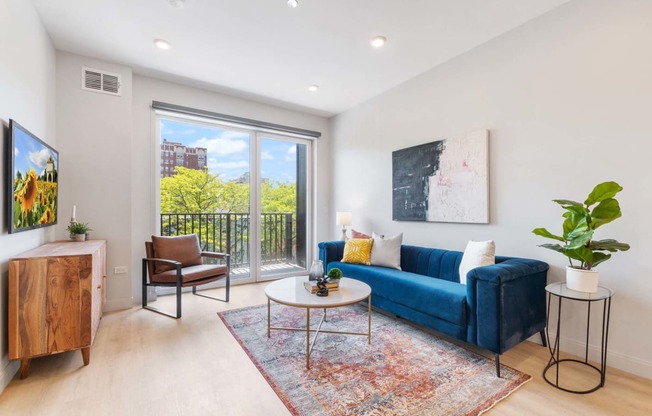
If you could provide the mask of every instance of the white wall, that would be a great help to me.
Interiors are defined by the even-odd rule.
[[[609,364],[652,378],[652,266],[645,258],[652,250],[648,221],[652,197],[648,154],[652,153],[650,103],[652,95],[652,1],[574,1],[334,118],[330,128],[333,139],[333,211],[353,210],[355,228],[365,232],[375,231],[390,235],[403,231],[405,243],[462,250],[469,239],[496,239],[498,254],[538,258],[550,263],[549,281],[563,281],[566,258],[536,246],[544,241],[529,232],[537,226],[561,230],[561,210],[551,199],[566,198],[583,201],[593,186],[602,181],[615,180],[625,188],[619,197],[624,215],[621,219],[600,229],[595,237],[616,239],[632,244],[629,252],[615,254],[612,260],[600,266],[601,283],[615,290],[609,344]],[[391,152],[403,148],[483,128],[490,129],[490,225],[400,222],[391,221]],[[564,314],[564,350],[580,353],[583,342],[581,324],[586,312],[574,310],[575,315]],[[593,353],[600,344],[597,339],[591,341]],[[337,229],[333,225],[329,236],[337,238]]]
[[[154,116],[151,107],[152,101],[159,101],[194,108],[321,132],[322,136],[315,140],[316,157],[314,171],[316,180],[315,203],[317,220],[313,232],[318,242],[328,237],[330,226],[320,219],[329,217],[330,201],[330,149],[329,124],[326,118],[286,109],[245,99],[186,86],[139,75],[134,75],[133,102],[132,185],[132,268],[134,272],[132,291],[135,305],[140,303],[141,286],[140,275],[141,260],[144,255],[144,242],[151,239],[151,235],[156,233],[154,213],[157,201],[153,198],[155,179],[152,175],[158,174],[159,169],[152,167],[152,156],[158,145],[158,137],[153,137],[152,130]]]
[[[59,138],[61,191],[60,198],[61,225],[57,230],[58,239],[68,239],[68,234],[65,228],[70,218],[72,205],[77,205],[76,221],[87,222],[92,227],[91,238],[107,240],[107,298],[106,311],[131,307],[131,274],[113,275],[114,266],[129,266],[131,262],[131,197],[132,175],[131,171],[132,73],[130,68],[59,51],[57,55],[57,134]],[[81,89],[81,66],[121,74],[121,97]]]
[[[31,3],[21,0],[0,0],[0,163],[5,167],[6,159],[5,149],[8,138],[8,124],[11,117],[51,146],[56,147],[55,130],[55,85],[52,81],[55,70],[55,51],[51,41]],[[4,167],[0,172],[0,182],[3,192],[0,214],[2,221],[2,231],[0,235],[0,392],[6,386],[17,371],[18,362],[9,362],[7,358],[7,333],[8,259],[20,253],[52,240],[54,236],[54,227],[29,231],[9,235],[5,217],[6,213],[4,188],[7,180]]]
[[[151,104],[154,100],[319,131],[325,133],[317,142],[319,154],[318,169],[318,188],[326,191],[317,198],[318,215],[327,216],[330,181],[328,135],[328,120],[324,118],[138,75],[132,75],[131,68],[60,51],[57,55],[57,130],[60,141],[62,190],[59,203],[67,221],[73,204],[77,206],[77,220],[90,223],[93,229],[92,238],[106,239],[108,243],[107,258],[107,310],[123,309],[140,304],[141,260],[144,255],[144,243],[155,231],[155,205],[153,188],[158,170],[152,167],[152,157],[157,138],[153,137]],[[81,66],[121,74],[122,93],[120,97],[81,90]],[[318,238],[328,234],[327,224],[319,222],[317,229]],[[128,273],[115,275],[112,270],[117,266],[128,266]],[[59,238],[68,238],[63,225],[57,233]]]

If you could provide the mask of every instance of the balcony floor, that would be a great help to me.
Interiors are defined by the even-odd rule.
[[[295,264],[289,263],[276,263],[274,264],[266,264],[262,266],[261,275],[263,276],[280,275],[300,272],[303,271],[307,273],[306,268],[300,266]],[[232,278],[237,279],[241,279],[249,277],[250,273],[250,267],[243,267],[245,266],[231,269],[231,274]]]
[[[308,273],[306,269],[298,265],[289,263],[276,263],[274,264],[267,264],[262,266],[262,271],[261,276],[266,277],[277,276],[279,279],[285,277],[284,275],[302,272]],[[239,267],[231,269],[231,283],[240,283],[250,277],[250,267],[246,267]],[[171,295],[175,294],[175,289],[167,287],[155,287],[156,294],[160,296]],[[224,280],[219,280],[221,281],[211,283],[198,287],[198,290],[206,290],[224,286]],[[189,287],[183,290],[185,291],[189,291]]]

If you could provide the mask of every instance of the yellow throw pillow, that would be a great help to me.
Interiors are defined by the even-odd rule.
[[[373,243],[373,239],[349,239],[345,244],[342,262],[349,263],[354,263],[367,265],[371,265],[370,256]]]

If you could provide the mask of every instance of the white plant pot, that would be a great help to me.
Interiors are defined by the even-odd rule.
[[[588,270],[578,269],[567,266],[566,269],[566,284],[569,289],[581,292],[592,293],[596,293],[598,290],[598,282],[599,272],[594,270]]]
[[[75,241],[81,242],[85,241],[86,237],[86,235],[84,234],[75,234]]]

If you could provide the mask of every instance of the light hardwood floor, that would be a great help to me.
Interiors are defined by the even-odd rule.
[[[216,315],[218,311],[266,303],[262,283],[232,287],[231,301],[227,304],[185,294],[183,300],[183,318],[176,320],[138,308],[104,315],[91,352],[90,366],[83,367],[81,352],[72,352],[33,360],[28,379],[15,378],[0,396],[0,415],[105,415],[118,416],[213,415],[289,415],[287,410]],[[607,370],[606,387],[588,395],[578,395],[562,392],[546,384],[540,374],[548,359],[548,350],[538,345],[526,341],[502,356],[503,363],[532,375],[533,379],[491,410],[487,415],[652,415],[652,381],[612,369]],[[174,297],[165,297],[156,302],[158,307],[173,307]],[[211,291],[219,296],[223,295],[221,288]]]

